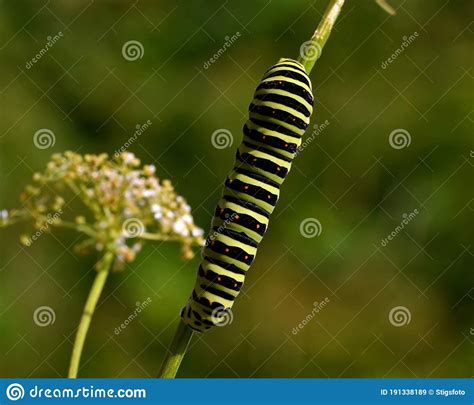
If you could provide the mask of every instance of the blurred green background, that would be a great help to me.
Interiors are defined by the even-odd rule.
[[[349,0],[312,76],[316,100],[313,123],[329,123],[300,154],[285,185],[268,232],[235,307],[233,324],[194,338],[179,375],[193,377],[471,377],[474,364],[473,216],[472,69],[472,2],[391,0],[398,13],[392,18],[372,1]],[[234,1],[48,1],[4,0],[0,2],[0,58],[1,135],[0,208],[18,207],[18,196],[34,171],[42,170],[52,153],[72,150],[82,153],[115,152],[133,134],[136,125],[151,120],[153,125],[128,148],[145,163],[155,163],[160,178],[169,178],[192,206],[195,220],[206,232],[226,173],[231,167],[253,91],[264,70],[282,57],[297,57],[301,43],[311,37],[327,1],[280,0]],[[43,236],[29,248],[20,245],[18,235],[28,227],[1,228],[0,313],[0,377],[65,377],[74,334],[92,279],[96,256],[78,257],[70,250],[79,235],[65,231]],[[80,377],[155,377],[174,331],[177,315],[191,292],[199,259],[181,262],[176,244],[148,244],[133,264],[110,277],[93,320],[83,356]],[[35,308],[45,305],[54,309],[57,318],[51,326],[39,327],[32,321]],[[35,131],[47,127],[57,136],[54,146],[41,150],[32,143]],[[213,148],[210,136],[220,128],[233,133],[233,146],[222,149]],[[151,298],[151,304],[118,336],[113,331],[134,311],[136,303]],[[133,62],[122,57],[122,46],[131,39],[142,43],[144,54]],[[299,229],[306,218],[315,218],[321,223],[321,235],[305,239]],[[411,322],[397,327],[390,322],[389,312],[400,305],[408,310]],[[389,135],[398,128],[409,132],[409,145],[399,149],[390,146]],[[386,247],[381,244],[409,212],[420,212]],[[296,335],[291,331],[326,297],[329,303]],[[64,34],[30,69],[25,65],[60,31]],[[207,70],[203,65],[238,31],[241,35]],[[416,40],[383,69],[385,62],[414,31]]]

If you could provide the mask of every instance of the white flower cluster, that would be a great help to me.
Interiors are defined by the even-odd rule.
[[[73,228],[86,234],[89,238],[78,245],[79,250],[92,247],[102,250],[111,245],[115,246],[115,253],[120,262],[131,262],[140,249],[144,240],[180,241],[182,245],[183,253],[186,258],[192,257],[192,245],[203,245],[203,231],[194,224],[191,209],[183,197],[177,194],[169,180],[160,181],[155,175],[156,169],[152,164],[141,167],[140,161],[131,153],[125,152],[110,160],[106,154],[96,155],[82,155],[72,152],[53,155],[44,173],[35,173],[34,178],[35,185],[27,186],[21,198],[25,205],[21,210],[1,211],[1,223],[6,224],[11,220],[17,221],[20,217],[33,219],[37,228],[42,226],[49,214],[65,207],[66,195],[71,192],[81,199],[90,212],[76,217],[70,223],[61,217],[53,225]]]

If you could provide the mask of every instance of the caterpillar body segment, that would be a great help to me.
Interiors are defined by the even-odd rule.
[[[278,200],[280,188],[291,168],[292,161],[301,143],[303,135],[309,124],[313,108],[312,86],[310,79],[299,62],[291,59],[281,59],[278,63],[266,71],[254,94],[254,98],[249,107],[249,118],[243,129],[243,139],[236,153],[234,168],[226,178],[224,191],[216,209],[211,225],[211,229],[202,252],[202,260],[192,295],[181,313],[182,321],[194,330],[202,332],[216,325],[225,324],[228,313],[243,286],[246,274],[256,256],[258,246],[268,227],[270,217]]]

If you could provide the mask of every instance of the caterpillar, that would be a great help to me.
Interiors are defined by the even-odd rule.
[[[268,227],[270,217],[279,198],[279,190],[289,172],[303,135],[309,124],[313,108],[313,98],[311,81],[302,64],[292,59],[284,58],[268,69],[256,89],[253,100],[249,107],[249,117],[243,128],[243,139],[236,153],[234,168],[227,176],[223,194],[217,205],[211,225],[211,230],[202,251],[202,261],[199,267],[197,278],[191,297],[181,312],[182,321],[195,331],[202,332],[222,323],[244,284],[245,276],[255,258],[258,246]]]

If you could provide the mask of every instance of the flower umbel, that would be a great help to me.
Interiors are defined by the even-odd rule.
[[[77,378],[81,355],[94,311],[110,271],[122,268],[126,262],[132,262],[145,240],[174,241],[181,243],[184,258],[192,258],[192,245],[203,245],[202,230],[194,224],[190,207],[182,197],[176,193],[169,179],[161,181],[155,176],[155,167],[151,165],[142,166],[139,160],[131,153],[125,152],[111,159],[105,154],[84,156],[73,152],[53,155],[44,172],[33,174],[33,185],[28,185],[20,197],[23,207],[9,211],[0,209],[0,227],[23,221],[33,221],[36,232],[29,237],[23,234],[20,239],[24,245],[29,246],[41,235],[55,227],[63,227],[77,230],[87,237],[75,246],[77,252],[87,252],[94,249],[100,252],[101,257],[96,264],[96,275],[84,307],[74,342],[68,376],[72,378]],[[87,209],[83,215],[74,215],[76,199]]]
[[[23,220],[32,220],[37,231],[45,232],[55,227],[71,228],[83,233],[87,237],[75,247],[78,252],[87,252],[92,249],[103,251],[106,247],[113,252],[116,258],[114,269],[120,268],[120,264],[133,261],[142,246],[144,240],[174,241],[181,242],[183,257],[192,258],[192,245],[203,245],[202,230],[194,224],[191,209],[183,197],[177,194],[169,180],[159,180],[155,175],[156,168],[152,165],[141,166],[140,160],[131,153],[125,152],[110,160],[107,154],[93,155],[82,155],[72,152],[53,155],[44,172],[33,174],[33,185],[28,185],[20,197],[23,207],[9,211],[1,210],[0,225],[6,225]],[[79,199],[88,210],[82,215],[73,215],[68,201]],[[24,234],[21,239],[26,246],[33,242]],[[68,213],[71,219],[67,221]]]

